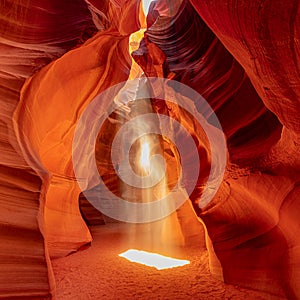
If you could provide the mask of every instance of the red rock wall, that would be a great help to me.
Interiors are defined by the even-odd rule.
[[[48,151],[49,146],[46,142],[48,137],[56,146],[56,150],[64,149],[60,134],[70,126],[64,115],[60,124],[56,114],[60,108],[66,109],[75,100],[69,97],[70,103],[63,103],[68,96],[68,92],[62,94],[60,99],[55,97],[55,89],[66,84],[68,77],[82,72],[84,78],[91,69],[95,69],[92,81],[100,86],[104,82],[103,89],[116,82],[126,80],[131,61],[127,52],[128,34],[138,29],[139,25],[138,17],[132,19],[129,27],[126,15],[136,15],[138,12],[136,0],[129,3],[113,3],[98,1],[85,2],[80,0],[64,2],[43,1],[3,1],[1,9],[1,91],[1,148],[4,155],[1,158],[1,181],[2,185],[0,226],[4,242],[0,244],[2,262],[14,262],[1,267],[0,295],[15,296],[24,299],[28,296],[49,297],[54,287],[49,258],[49,251],[52,256],[68,254],[92,239],[81,217],[78,205],[78,197],[80,190],[73,180],[60,176],[57,166],[65,175],[73,169],[68,166],[69,161],[57,157],[54,152]],[[101,42],[90,40],[89,49],[81,48],[79,56],[70,54],[60,63],[51,64],[39,74],[25,84],[24,93],[37,95],[24,104],[22,96],[20,101],[20,90],[26,79],[43,67],[73,48],[78,52],[78,46],[96,33],[96,26],[100,30],[110,29],[111,34],[103,37]],[[108,74],[102,74],[106,67],[112,65],[111,60],[115,62],[120,72],[113,70]],[[50,66],[50,81],[41,79]],[[82,64],[77,69],[72,67],[75,61],[82,58]],[[31,89],[31,80],[39,87],[41,81],[41,88]],[[88,94],[96,86],[91,86],[84,91]],[[55,104],[50,106],[51,98],[55,98]],[[27,271],[20,274],[20,270],[26,267]],[[85,64],[88,56],[91,64]],[[69,84],[69,89],[78,92]],[[94,52],[95,56],[89,56],[89,52]],[[79,92],[77,99],[83,95]],[[51,122],[43,124],[46,119]],[[58,136],[54,133],[58,128]],[[59,173],[52,176],[53,171]],[[114,73],[116,79],[111,79]],[[34,112],[34,118],[29,114]],[[65,225],[65,231],[60,230]],[[107,54],[102,58],[103,53]]]
[[[42,230],[43,224],[43,210],[39,208],[43,201],[44,193],[42,175],[33,170],[24,157],[13,129],[12,115],[19,101],[20,90],[25,80],[39,69],[89,37],[95,30],[90,14],[83,1],[70,1],[64,5],[59,1],[12,1],[6,0],[1,2],[0,29],[1,33],[0,48],[0,103],[1,107],[0,138],[1,163],[0,172],[0,234],[1,238],[0,249],[0,297],[6,299],[13,297],[21,299],[50,298],[50,293],[54,287],[47,248],[44,239]],[[27,123],[21,123],[22,128],[30,125]]]
[[[191,197],[198,215],[205,224],[211,244],[208,244],[211,254],[211,271],[225,282],[262,290],[291,299],[299,298],[299,274],[297,270],[299,263],[298,249],[300,241],[294,230],[298,227],[297,222],[292,216],[299,206],[296,204],[299,179],[299,162],[296,153],[299,149],[298,138],[298,109],[299,77],[297,73],[297,40],[296,33],[297,23],[291,9],[297,10],[291,2],[284,8],[285,4],[272,2],[262,8],[255,2],[245,2],[236,6],[231,1],[192,1],[196,10],[187,2],[183,3],[178,13],[174,18],[168,19],[158,10],[148,17],[153,25],[148,29],[146,40],[135,56],[146,72],[153,76],[153,69],[148,67],[154,61],[158,62],[160,57],[161,72],[156,76],[170,76],[192,87],[205,97],[219,117],[228,142],[229,160],[226,175],[217,195],[209,206],[200,210],[196,204],[201,190],[195,190]],[[261,26],[269,26],[270,37],[261,37]],[[276,31],[279,26],[277,22],[283,22],[281,30],[286,33]],[[196,12],[200,14],[211,29],[201,20]],[[289,42],[289,47],[283,46],[283,39]],[[164,52],[154,50],[154,45]],[[279,16],[282,10],[285,17]],[[192,123],[191,119],[186,121]]]
[[[227,181],[229,188],[227,202],[223,202],[200,214],[206,225],[217,255],[223,267],[224,280],[228,282],[266,290],[293,300],[300,296],[299,276],[299,237],[295,233],[299,225],[294,216],[294,211],[299,209],[296,203],[299,195],[299,158],[297,154],[299,150],[299,95],[300,91],[299,76],[299,1],[200,1],[191,1],[202,18],[245,70],[257,92],[267,108],[275,114],[283,126],[279,142],[261,160],[251,151],[252,159],[247,163],[261,172],[250,174],[245,179],[232,178]],[[244,213],[249,211],[248,205],[243,204],[243,200],[252,205],[256,202],[262,207],[255,209],[258,220],[252,220],[250,224],[263,231],[254,235],[247,242],[240,239],[250,230],[244,230],[244,225],[251,219]],[[208,218],[213,215],[219,219],[219,226]],[[231,233],[223,230],[223,226],[229,226]],[[270,135],[274,128],[268,127]],[[259,147],[265,147],[262,140]],[[238,238],[238,245],[233,241]],[[232,215],[226,215],[230,210]],[[235,196],[238,191],[239,197]],[[276,205],[274,200],[279,201]]]

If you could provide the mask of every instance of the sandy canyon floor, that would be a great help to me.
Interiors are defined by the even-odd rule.
[[[56,283],[56,300],[76,300],[99,299],[107,300],[114,299],[141,299],[145,300],[152,299],[172,300],[177,299],[185,300],[190,299],[196,300],[201,299],[238,299],[253,300],[282,299],[271,295],[226,284],[214,278],[209,272],[208,255],[205,245],[203,231],[199,237],[199,242],[188,246],[165,245],[153,242],[153,237],[149,238],[150,227],[113,223],[105,225],[90,227],[93,238],[92,246],[63,258],[52,260]],[[142,250],[159,252],[160,254],[167,255],[177,258],[190,260],[190,265],[169,269],[161,270],[128,261],[117,255],[131,248]]]

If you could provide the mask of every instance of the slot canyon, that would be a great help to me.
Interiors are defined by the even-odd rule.
[[[0,299],[144,299],[250,299],[300,299],[300,202],[300,98],[300,0],[109,0],[1,0],[0,37],[0,129]],[[169,266],[173,257],[183,264]],[[135,259],[140,263],[125,258],[126,253]],[[160,257],[162,263],[154,267]]]

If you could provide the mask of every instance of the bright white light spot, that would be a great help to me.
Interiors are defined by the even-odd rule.
[[[150,165],[150,147],[148,142],[144,142],[141,147],[140,164],[142,168],[146,171],[149,171]]]
[[[175,259],[173,258],[154,253],[152,253],[144,251],[132,249],[130,249],[123,253],[119,254],[120,257],[123,257],[132,262],[134,262],[142,264],[148,266],[154,267],[158,270],[166,269],[176,267],[183,266],[190,263],[190,261],[186,260]]]
[[[155,1],[153,0],[142,0],[143,8],[145,16],[147,16],[149,11],[149,9],[151,2]]]

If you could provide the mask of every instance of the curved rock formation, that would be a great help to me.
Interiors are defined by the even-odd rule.
[[[199,217],[203,220],[212,243],[211,253],[215,253],[216,257],[211,257],[211,270],[226,282],[263,290],[292,299],[300,297],[295,268],[299,263],[297,252],[299,240],[296,235],[292,237],[286,225],[287,221],[292,228],[298,228],[297,221],[291,221],[293,212],[298,207],[295,203],[299,174],[298,162],[294,152],[298,149],[297,96],[300,78],[297,74],[297,63],[290,69],[286,69],[287,78],[283,80],[278,68],[284,57],[291,57],[291,61],[295,61],[297,53],[295,32],[289,36],[290,46],[281,56],[281,40],[287,37],[282,33],[270,41],[270,37],[261,38],[261,28],[254,30],[253,25],[259,16],[264,22],[275,26],[275,21],[268,17],[268,11],[280,10],[280,5],[270,4],[272,9],[263,8],[264,16],[257,12],[263,7],[247,4],[241,5],[240,12],[234,12],[236,23],[232,21],[235,6],[226,3],[193,3],[198,12],[214,31],[216,35],[206,26],[188,3],[184,3],[174,19],[159,17],[147,31],[148,50],[143,50],[150,58],[156,55],[150,46],[152,42],[162,50],[167,60],[161,63],[165,71],[165,76],[173,72],[172,77],[192,87],[203,95],[215,110],[222,124],[228,143],[230,162],[227,169],[227,174],[217,196],[207,208],[200,210],[194,205]],[[296,8],[289,4],[284,10],[286,16],[291,14],[291,28],[297,28],[297,22],[294,17]],[[243,19],[242,11],[250,11],[251,18]],[[193,193],[190,198],[194,203],[200,195]],[[249,53],[257,53],[258,64],[253,58]],[[288,121],[284,113],[293,115]],[[287,103],[291,103],[291,110],[287,111]],[[228,16],[222,12],[226,5]],[[219,15],[222,15],[221,21],[215,22]],[[266,108],[270,109],[277,115],[278,119]],[[269,29],[272,35],[276,27]],[[278,118],[284,126],[282,131]],[[272,81],[274,86],[266,87]],[[267,70],[272,70],[270,77]],[[257,39],[252,40],[256,33]],[[273,255],[267,255],[271,250]],[[194,43],[195,38],[199,43]],[[226,46],[228,51],[220,42]]]
[[[41,166],[49,172],[49,180],[44,176],[45,188],[45,203],[44,210],[45,235],[51,257],[65,255],[91,240],[91,236],[81,216],[78,205],[78,197],[80,193],[80,189],[75,180],[72,165],[72,139],[77,121],[82,112],[86,107],[99,93],[116,84],[127,80],[129,73],[131,60],[128,51],[129,33],[122,34],[118,30],[117,26],[113,23],[107,31],[99,33],[79,48],[70,51],[61,58],[43,68],[40,72],[26,82],[22,89],[21,99],[14,116],[15,122],[19,125],[16,129],[21,140],[26,141],[22,143],[23,151],[32,165]],[[131,15],[137,11],[137,3],[132,1],[124,10]],[[126,28],[131,32],[138,30],[137,23],[133,23],[131,27]],[[29,126],[19,126],[25,123]],[[122,14],[119,19],[122,23]],[[42,108],[43,115],[39,114]]]
[[[86,40],[96,30],[84,1],[74,1],[68,5],[68,10],[58,1],[14,1],[6,0],[1,3],[0,29],[1,33],[0,46],[0,56],[1,68],[0,79],[1,127],[1,170],[0,183],[1,187],[0,202],[0,230],[1,234],[0,253],[1,258],[0,285],[0,295],[5,298],[16,297],[23,299],[38,297],[49,298],[54,285],[48,253],[42,232],[43,203],[43,184],[41,178],[33,169],[24,158],[19,146],[19,142],[14,132],[13,127],[12,115],[19,101],[19,93],[24,81],[39,69],[69,50]]]
[[[299,1],[288,1],[284,3],[277,1],[260,3],[259,1],[245,2],[238,6],[234,1],[209,1],[197,2],[191,1],[201,16],[220,40],[244,68],[259,95],[268,109],[275,113],[283,126],[281,137],[277,144],[271,149],[270,154],[261,161],[256,162],[256,166],[261,168],[262,173],[258,177],[263,181],[271,179],[274,186],[269,188],[265,197],[263,191],[265,183],[253,187],[260,193],[260,201],[266,207],[264,211],[277,211],[272,228],[266,229],[266,236],[258,236],[252,241],[254,246],[259,239],[260,248],[257,252],[257,257],[261,257],[251,264],[252,269],[257,268],[257,274],[262,274],[273,269],[272,276],[268,275],[264,281],[260,276],[261,282],[254,285],[268,290],[275,293],[281,294],[290,299],[298,298],[300,293],[298,281],[298,275],[299,257],[296,252],[299,247],[299,238],[291,233],[298,227],[297,222],[293,217],[293,211],[298,209],[296,202],[299,179],[299,163],[298,156],[294,154],[299,151],[299,61],[299,49],[298,45],[299,33]],[[243,268],[242,258],[238,258],[236,267],[230,266],[231,274],[224,268],[228,275],[228,281],[238,283],[244,280],[244,276],[238,277],[238,270]],[[211,234],[217,230],[215,224],[206,222],[207,227]],[[282,191],[281,206],[274,206],[273,202],[278,196]],[[236,257],[234,247],[233,252],[224,261]],[[244,249],[244,262],[248,256],[248,250]],[[249,194],[254,194],[249,187],[248,183],[246,187]],[[266,240],[270,241],[267,246],[260,246]],[[221,240],[215,241],[215,249]],[[248,277],[248,286],[253,285],[250,280]],[[264,173],[272,173],[272,178]],[[260,218],[265,220],[265,212]],[[275,275],[277,279],[269,281]],[[283,185],[286,180],[285,187],[278,185]],[[230,201],[233,196],[231,191]],[[254,177],[250,174],[249,179]],[[249,247],[252,242],[248,241]],[[268,256],[271,251],[272,255]]]

